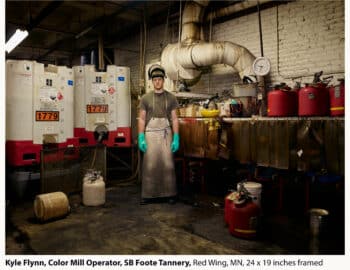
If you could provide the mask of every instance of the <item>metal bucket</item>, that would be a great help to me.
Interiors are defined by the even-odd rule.
[[[245,117],[249,117],[257,113],[257,84],[255,83],[235,83],[237,84],[233,84],[233,88],[232,95],[236,101],[242,104],[242,112],[241,116]]]
[[[245,188],[246,188],[252,198],[252,201],[258,205],[260,208],[261,206],[261,200],[262,184],[256,182],[252,182],[248,181],[249,182],[243,182],[244,189]],[[240,183],[238,183],[237,186],[237,190],[239,190],[239,187]]]
[[[318,208],[312,208],[314,209],[310,209],[310,232],[312,236],[318,236],[323,233],[326,232],[328,220],[329,213],[327,210]]]

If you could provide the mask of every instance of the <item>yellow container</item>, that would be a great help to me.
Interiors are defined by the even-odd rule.
[[[217,117],[219,114],[219,110],[215,109],[212,110],[204,109],[202,110],[201,111],[201,115],[204,117]]]

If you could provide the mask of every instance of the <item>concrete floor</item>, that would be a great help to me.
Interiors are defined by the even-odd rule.
[[[80,195],[74,195],[70,197],[71,212],[66,218],[40,224],[34,217],[32,201],[23,202],[16,205],[11,204],[7,206],[6,240],[6,254],[107,254],[111,255],[122,254],[246,254],[344,254],[344,238],[342,234],[317,238],[313,238],[309,236],[306,218],[294,218],[278,215],[263,216],[262,223],[262,229],[257,239],[253,240],[240,239],[230,235],[223,221],[223,215],[222,198],[217,197],[201,196],[195,197],[196,205],[190,201],[182,198],[174,205],[158,203],[139,206],[140,194],[140,186],[136,184],[107,188],[106,203],[103,207],[87,207],[82,205]]]

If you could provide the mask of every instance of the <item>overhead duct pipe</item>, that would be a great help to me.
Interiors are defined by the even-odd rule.
[[[209,0],[205,1],[188,1],[186,2],[182,17],[181,41],[182,44],[190,44],[194,42],[198,42],[200,40],[204,40],[202,28],[202,23],[204,15],[205,9],[209,5]]]
[[[222,8],[208,13],[205,19],[207,21],[213,20],[218,18],[228,16],[241,11],[254,7],[259,3],[261,5],[269,2],[273,2],[273,0],[261,0],[257,1],[245,0],[246,1],[239,2],[234,4],[227,7]]]
[[[201,76],[201,68],[217,64],[226,64],[233,67],[239,74],[242,80],[244,76],[250,77],[254,81],[256,80],[253,72],[252,65],[255,59],[254,55],[247,49],[231,42],[213,42],[209,43],[204,41],[201,35],[202,29],[202,22],[205,9],[210,1],[188,1],[185,6],[182,18],[182,25],[181,44],[168,44],[163,50],[161,56],[161,64],[166,69],[168,77],[173,80],[177,80],[185,82],[189,86],[193,85],[198,82]]]
[[[186,81],[188,85],[192,85],[198,81],[201,75],[200,67],[210,66],[216,64],[225,64],[233,67],[239,74],[242,80],[244,76],[250,77],[254,77],[254,73],[252,68],[252,64],[256,57],[245,48],[234,43],[225,41],[226,42],[213,42],[209,43],[205,42],[188,45],[181,45],[179,48],[178,44],[170,44],[165,47],[162,53],[161,60],[163,67],[165,68],[170,79],[175,80],[177,79],[177,74],[182,79]]]

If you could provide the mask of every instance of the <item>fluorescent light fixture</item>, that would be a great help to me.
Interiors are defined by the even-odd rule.
[[[9,53],[19,44],[28,36],[28,31],[25,30],[23,31],[19,29],[16,30],[16,31],[6,43],[5,46],[5,51],[7,51]]]

